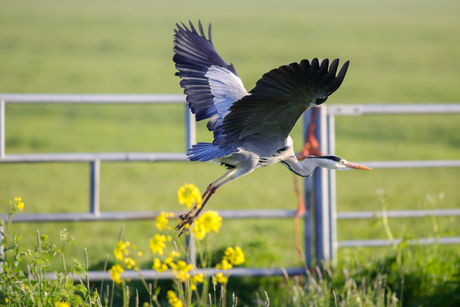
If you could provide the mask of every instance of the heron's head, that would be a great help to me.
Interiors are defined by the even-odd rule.
[[[333,155],[327,155],[325,156],[320,156],[314,157],[316,156],[305,157],[308,159],[314,159],[317,165],[317,166],[329,169],[338,170],[350,170],[354,169],[365,170],[372,170],[371,168],[361,165],[356,164],[348,161],[340,157]]]

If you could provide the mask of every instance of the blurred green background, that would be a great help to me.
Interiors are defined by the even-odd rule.
[[[202,20],[204,24],[212,22],[214,43],[222,58],[234,65],[247,89],[251,89],[262,74],[278,66],[314,57],[347,60],[351,62],[347,77],[339,90],[328,100],[327,104],[358,103],[447,103],[460,101],[460,25],[458,1],[259,1],[56,1],[3,1],[0,5],[0,93],[182,93],[172,60],[175,23]],[[6,104],[6,153],[87,152],[184,152],[184,107],[153,105],[48,105]],[[376,116],[338,117],[336,121],[336,153],[350,161],[438,159],[459,159],[460,139],[460,115]],[[375,191],[382,188],[387,194],[387,210],[460,207],[459,169],[425,169],[377,170],[370,172],[338,172],[338,211],[382,210]],[[179,210],[175,192],[183,183],[194,183],[202,189],[224,173],[224,169],[212,164],[184,162],[180,163],[103,163],[101,167],[101,211]],[[24,212],[84,212],[88,210],[89,165],[85,163],[51,163],[47,164],[0,164],[0,211],[8,212],[10,199],[21,195],[26,205]],[[71,254],[82,260],[84,247],[88,249],[90,262],[97,262],[112,254],[121,226],[125,225],[124,237],[147,252],[148,240],[155,232],[153,222],[118,222],[29,224],[16,224],[16,231],[23,234],[23,244],[33,246],[36,228],[56,242],[61,229],[65,227],[78,243],[70,249]],[[265,250],[247,256],[250,266],[288,267],[301,264],[295,250],[292,219],[284,220],[224,220],[216,246],[240,245],[244,247],[260,241]],[[296,208],[292,174],[279,164],[255,172],[227,185],[213,197],[208,209]],[[370,220],[360,221],[338,221],[338,240],[386,238],[383,228]],[[425,237],[434,235],[430,218],[389,220],[396,238],[402,235]],[[438,225],[444,236],[459,234],[460,229],[458,217],[438,218]],[[385,248],[339,249],[339,259],[354,257],[364,258]],[[209,141],[211,136],[201,122],[198,127],[198,141]],[[292,133],[298,150],[302,147],[301,125]],[[426,195],[445,195],[433,204],[426,201]],[[151,261],[145,252],[146,264]]]

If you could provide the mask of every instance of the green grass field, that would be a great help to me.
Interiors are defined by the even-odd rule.
[[[318,2],[296,1],[234,1],[227,3],[212,1],[131,1],[72,1],[4,1],[0,5],[0,93],[182,93],[172,60],[172,36],[176,22],[201,19],[205,24],[212,21],[214,45],[225,60],[234,64],[248,91],[262,74],[275,67],[307,58],[338,58],[351,61],[347,77],[339,90],[326,103],[439,103],[460,102],[460,41],[458,36],[460,3],[456,1],[331,1]],[[6,153],[85,152],[184,152],[183,106],[11,105],[6,105]],[[440,159],[458,159],[460,146],[460,115],[383,116],[337,117],[337,154],[351,161]],[[225,171],[215,164],[185,163],[104,163],[101,168],[101,211],[178,210],[176,191],[183,183],[194,183],[203,189]],[[345,172],[337,174],[339,211],[381,210],[375,191],[382,188],[387,192],[387,210],[426,208],[425,196],[444,194],[444,199],[436,204],[438,208],[460,208],[459,169],[413,169],[408,170],[375,170],[371,172]],[[9,199],[20,195],[26,203],[25,212],[83,212],[88,210],[89,165],[83,163],[0,164],[0,211],[7,211]],[[154,231],[151,222],[102,222],[88,223],[21,224],[18,229],[25,245],[34,245],[36,229],[57,239],[60,229],[67,228],[78,243],[71,252],[82,260],[83,248],[88,248],[90,261],[99,262],[112,253],[121,225],[125,225],[125,237],[145,250]],[[213,197],[208,209],[296,208],[292,174],[279,164],[253,173],[229,184]],[[263,242],[267,249],[248,261],[255,266],[289,267],[299,264],[294,245],[292,220],[226,220],[220,233],[222,246],[235,245],[248,246],[254,242]],[[371,221],[349,221],[338,223],[338,240],[385,238],[385,231]],[[425,237],[433,233],[431,219],[389,220],[395,236],[402,234]],[[441,230],[450,235],[460,232],[459,218],[438,219]],[[339,257],[368,257],[374,249],[339,250]],[[301,130],[298,126],[293,134],[297,149],[302,147]],[[211,138],[201,123],[197,135],[201,142]]]

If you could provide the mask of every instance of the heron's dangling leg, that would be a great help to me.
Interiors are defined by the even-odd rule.
[[[210,184],[208,186],[202,196],[202,199],[205,199],[208,194],[215,185],[216,185],[221,181],[232,175],[236,170],[232,169],[228,171],[223,175],[216,180]],[[203,202],[199,203],[197,203],[191,210],[189,213],[178,216],[182,219],[186,218],[187,216],[191,216],[195,210],[201,206]]]
[[[197,204],[193,207],[191,211],[186,214],[180,215],[179,217],[181,220],[179,224],[175,228],[176,232],[181,229],[183,230],[179,233],[179,238],[186,229],[185,227],[187,224],[191,225],[201,212],[204,207],[216,190],[224,184],[231,180],[229,177],[235,173],[237,169],[233,168],[228,170],[225,174],[210,184],[205,191],[202,196],[203,201],[201,203]],[[196,210],[196,212],[192,217],[192,215]]]
[[[227,178],[227,179],[212,187],[211,188],[203,202],[194,215],[194,219],[196,219],[199,215],[210,198],[217,190],[219,188],[230,181],[231,179],[232,178]]]

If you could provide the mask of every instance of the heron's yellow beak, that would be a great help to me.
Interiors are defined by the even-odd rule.
[[[371,168],[361,165],[360,165],[353,163],[346,161],[348,162],[344,162],[344,165],[348,168],[364,170],[372,170]]]

